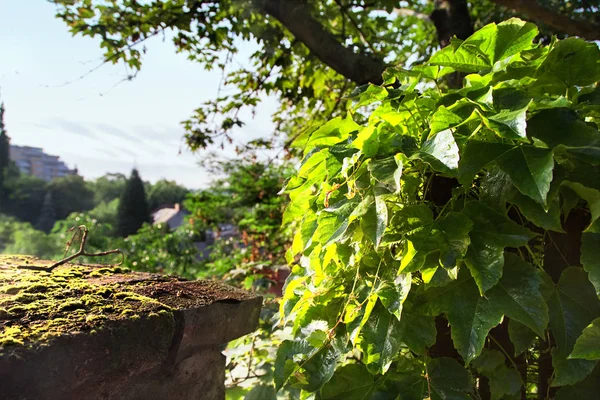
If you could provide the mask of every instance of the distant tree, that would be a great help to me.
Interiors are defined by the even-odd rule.
[[[54,208],[54,204],[52,198],[52,192],[48,191],[45,195],[40,215],[36,224],[36,229],[49,233],[52,229],[56,221],[56,213]]]
[[[5,129],[4,122],[4,105],[3,102],[0,106],[0,212],[4,210],[8,196],[8,192],[6,189],[6,178],[10,161],[9,156],[9,150],[10,140]]]
[[[118,211],[118,232],[120,236],[125,237],[136,233],[142,226],[145,222],[151,222],[151,218],[143,182],[140,177],[137,169],[133,169],[130,177],[127,181],[124,191],[120,199]]]
[[[48,191],[52,193],[55,208],[56,216],[58,220],[67,218],[73,212],[77,212],[88,211],[94,207],[94,193],[87,187],[86,183],[82,177],[77,175],[71,175],[55,179],[48,184]]]
[[[120,198],[125,188],[127,178],[124,174],[118,173],[108,173],[101,177],[100,177],[93,181],[87,183],[89,189],[93,191],[94,195],[94,206],[97,206],[102,203],[109,203],[115,199]]]
[[[148,199],[149,209],[153,210],[162,205],[180,203],[184,200],[190,191],[186,188],[176,183],[176,182],[163,179],[150,186],[148,193]]]
[[[38,221],[46,192],[46,182],[34,176],[26,174],[19,174],[15,172],[11,172],[13,166],[8,167],[8,175],[5,184],[8,194],[6,202],[3,208],[3,212],[16,218],[21,221],[34,224]],[[53,194],[53,199],[56,203],[57,198]]]

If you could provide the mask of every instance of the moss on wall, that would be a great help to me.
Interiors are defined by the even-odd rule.
[[[33,267],[46,266],[51,263],[26,256],[0,256],[0,355],[15,346],[23,348],[33,348],[48,344],[54,337],[82,333],[92,334],[104,328],[107,322],[123,319],[152,318],[172,314],[171,307],[153,298],[138,293],[148,286],[156,283],[173,281],[175,279],[156,275],[133,273],[121,267],[109,268],[102,266],[66,264],[50,272],[30,269]]]

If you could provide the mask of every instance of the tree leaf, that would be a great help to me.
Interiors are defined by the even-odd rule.
[[[494,286],[499,280],[502,275],[502,270],[504,263],[504,248],[509,247],[518,247],[524,245],[536,235],[532,232],[512,221],[502,214],[482,203],[473,201],[466,204],[463,211],[473,222],[473,228],[470,233],[471,242],[465,258],[466,264],[475,280],[482,294]]]
[[[536,141],[543,143],[546,147],[553,148],[562,145],[569,147],[576,148],[591,146],[600,147],[600,134],[597,129],[581,120],[575,111],[567,108],[556,108],[558,109],[544,110],[538,113],[528,121],[528,135]]]
[[[275,388],[271,386],[263,385],[258,385],[253,388],[244,398],[244,400],[276,400],[277,398]]]
[[[361,129],[358,134],[356,138],[352,143],[353,147],[361,151],[364,156],[368,158],[372,157],[377,154],[379,147],[378,132],[375,126],[370,125]]]
[[[472,390],[472,381],[467,371],[454,359],[442,357],[433,359],[427,363],[427,371],[430,382],[432,399],[440,399],[467,400],[471,398],[469,394]]]
[[[304,390],[312,392],[319,390],[330,380],[333,375],[337,365],[343,354],[347,351],[342,339],[337,338],[333,338],[321,348],[313,355],[303,362],[301,367],[302,371],[302,375],[306,382],[303,386]]]
[[[496,24],[489,24],[475,33],[464,41],[460,42],[455,39],[450,45],[435,53],[429,60],[429,64],[433,65],[449,67],[461,72],[475,73],[489,69],[491,69],[494,49],[496,40],[497,28]]]
[[[583,330],[582,335],[577,340],[574,346],[574,351],[568,356],[571,359],[600,360],[600,318],[597,318]]]
[[[588,279],[587,274],[582,268],[570,267],[564,270],[548,302],[550,321],[549,325],[555,338],[557,347],[552,350],[552,360],[555,371],[555,378],[552,384],[556,386],[571,385],[583,380],[593,369],[597,362],[591,361],[567,358],[572,351],[577,339],[581,336],[583,330],[596,318],[600,315],[600,301],[596,295],[595,291]]]
[[[324,400],[364,400],[369,398],[375,387],[375,383],[373,375],[367,369],[364,365],[356,364],[348,364],[337,369],[330,381],[325,384],[321,391],[321,398]]]

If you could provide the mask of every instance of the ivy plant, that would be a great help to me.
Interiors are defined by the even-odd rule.
[[[537,44],[538,28],[533,24],[515,18],[499,24],[487,25],[463,41],[457,39],[412,70],[388,68],[383,76],[383,85],[363,85],[354,91],[348,113],[296,138],[295,144],[305,155],[285,189],[291,200],[282,222],[296,225],[296,235],[286,257],[293,268],[280,305],[282,323],[292,327],[294,338],[282,342],[277,353],[275,377],[276,390],[284,386],[302,389],[303,398],[336,399],[440,399],[593,398],[600,392],[600,137],[600,50],[597,45],[574,37]],[[462,78],[462,87],[447,87],[450,76]]]

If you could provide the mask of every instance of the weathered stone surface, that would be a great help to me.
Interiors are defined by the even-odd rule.
[[[224,358],[220,351],[228,341],[253,331],[257,325],[262,299],[243,291],[210,281],[188,281],[146,273],[133,273],[122,269],[88,265],[64,265],[50,272],[38,270],[50,263],[22,256],[0,256],[0,399],[224,399]]]

